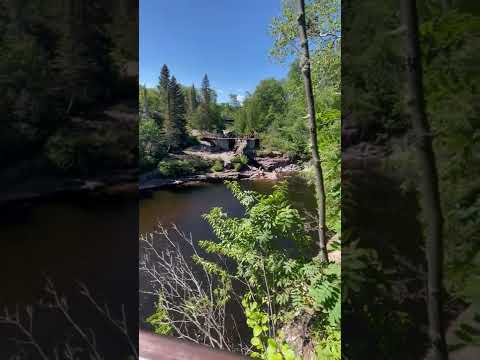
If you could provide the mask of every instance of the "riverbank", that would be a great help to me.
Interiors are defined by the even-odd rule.
[[[157,169],[140,175],[139,180],[139,190],[141,194],[156,190],[167,188],[173,188],[192,185],[198,183],[219,183],[228,180],[260,179],[269,180],[276,180],[286,175],[300,172],[303,168],[303,164],[296,163],[284,155],[279,154],[275,154],[268,156],[259,156],[252,160],[240,170],[236,171],[230,165],[235,155],[229,152],[223,152],[215,153],[189,150],[184,153],[190,157],[196,157],[203,160],[221,160],[224,164],[223,170],[219,171],[214,171],[210,170],[203,173],[191,174],[182,176],[166,177]]]
[[[135,168],[104,175],[87,177],[82,178],[78,177],[54,176],[40,176],[32,177],[12,184],[4,185],[0,194],[0,209],[8,207],[14,204],[32,203],[38,201],[69,196],[137,196],[138,190],[138,172]]]

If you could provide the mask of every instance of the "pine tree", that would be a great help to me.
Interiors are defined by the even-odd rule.
[[[161,69],[161,73],[159,79],[159,83],[157,87],[159,92],[159,97],[160,101],[159,108],[160,112],[167,123],[170,122],[171,110],[170,106],[171,100],[170,102],[169,96],[170,72],[167,65],[165,63]]]
[[[59,25],[59,31],[61,35],[55,54],[54,58],[50,65],[52,71],[55,73],[58,84],[54,89],[52,95],[57,96],[66,100],[65,113],[69,114],[76,104],[85,102],[89,100],[87,88],[91,82],[95,72],[98,70],[98,64],[89,52],[89,45],[86,41],[86,37],[82,30],[84,30],[83,24],[78,21],[79,13],[73,5],[71,1],[66,1],[63,10],[64,19]]]
[[[190,114],[193,114],[196,110],[198,106],[197,92],[193,83],[192,86],[189,91],[189,103],[188,110]]]
[[[170,82],[170,72],[167,65],[165,63],[161,69],[161,73],[159,78],[159,82],[158,89],[161,94],[163,93],[164,95],[167,94]]]
[[[165,128],[166,136],[170,144],[173,149],[178,149],[185,145],[187,137],[186,124],[185,100],[183,95],[182,90],[175,77],[172,77],[169,83],[168,90],[168,112],[166,117]]]
[[[202,81],[202,97],[204,104],[209,105],[210,105],[211,101],[211,94],[210,83],[207,75],[206,73]]]
[[[230,105],[235,109],[241,108],[240,107],[241,105],[238,99],[238,95],[236,94],[231,94],[229,95],[230,99]]]

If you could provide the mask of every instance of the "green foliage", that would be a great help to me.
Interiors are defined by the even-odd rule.
[[[247,294],[242,298],[242,303],[247,321],[247,325],[252,329],[253,335],[250,341],[255,350],[250,353],[250,357],[257,359],[274,360],[300,360],[300,357],[296,356],[295,352],[291,349],[287,343],[275,340],[269,336],[269,318],[268,314],[262,311],[257,302],[250,300],[253,297],[252,294]]]
[[[188,89],[188,93],[187,97],[188,101],[188,105],[187,109],[189,114],[193,114],[196,110],[198,106],[198,95],[194,85],[193,85]]]
[[[186,118],[185,101],[181,87],[177,82],[175,77],[172,77],[168,83],[167,92],[168,90],[164,125],[165,135],[167,140],[172,149],[179,150],[185,146],[187,139]]]
[[[220,131],[224,129],[224,120],[223,107],[216,103],[216,94],[209,84],[208,77],[205,77],[202,83],[201,96],[199,96],[194,86],[187,88],[178,83],[175,77],[171,75],[169,68],[164,64],[159,79],[159,83],[156,89],[150,89],[140,86],[139,91],[140,115],[141,120],[140,129],[140,136],[149,140],[140,143],[140,166],[142,170],[147,170],[155,166],[165,156],[163,143],[167,148],[168,152],[177,152],[188,146],[195,145],[199,142],[188,134],[187,128],[205,131]],[[188,174],[192,169],[186,162],[176,164],[160,163],[161,173],[172,177],[176,173],[181,174]],[[154,129],[151,119],[153,119],[159,129]],[[158,149],[159,156],[154,155]],[[141,124],[146,121],[145,125]]]
[[[310,151],[306,118],[306,105],[303,80],[300,72],[298,59],[291,64],[287,77],[283,80],[267,79],[260,82],[253,93],[247,96],[242,105],[233,112],[235,133],[246,135],[256,134],[261,140],[262,147],[268,151],[280,151],[287,154],[292,158],[306,160],[310,158]],[[316,0],[307,2],[307,22],[311,45],[311,60],[312,78],[316,110],[319,115],[318,121],[319,143],[322,158],[328,158],[328,172],[332,179],[339,173],[340,141],[340,21],[338,0]],[[276,42],[271,54],[276,58],[282,60],[289,55],[299,56],[295,49],[299,47],[296,9],[291,1],[284,1],[281,16],[273,20],[270,30]],[[331,216],[335,218],[330,226],[334,229],[338,229],[339,209],[339,186],[331,181],[330,189],[335,203]],[[320,34],[330,34],[325,37]]]
[[[477,103],[478,92],[477,87],[480,75],[475,59],[479,51],[480,27],[480,16],[455,9],[440,17],[431,17],[421,23],[422,50],[425,54],[424,59],[425,83],[427,110],[434,135],[434,148],[437,159],[442,205],[445,212],[445,233],[446,285],[451,293],[469,303],[479,302],[480,297],[473,295],[468,286],[477,282],[480,247],[480,201],[477,174],[480,169],[478,158],[478,140],[480,136]]]
[[[248,164],[249,160],[248,159],[245,155],[241,154],[243,155],[238,155],[234,157],[231,161],[232,165],[233,164],[235,172],[236,171],[240,171],[244,169]]]
[[[317,113],[317,121],[319,125],[318,132],[318,141],[319,151],[322,157],[322,166],[324,174],[324,181],[328,204],[327,209],[327,228],[332,230],[336,233],[340,233],[341,225],[341,166],[340,129],[341,123],[339,110],[335,109],[328,109]],[[314,178],[313,167],[307,167],[304,173],[308,181],[312,183]]]
[[[317,49],[332,43],[340,37],[341,22],[340,15],[340,0],[314,0],[312,1],[306,1],[306,15],[307,33],[312,49]],[[297,18],[298,14],[297,5],[294,1],[286,0],[282,0],[282,14],[274,18],[270,27],[270,32],[274,40],[274,46],[271,52],[272,57],[282,61],[288,57],[294,55],[298,55],[297,52],[300,47],[298,37]]]
[[[191,175],[208,170],[211,166],[211,163],[205,160],[198,158],[191,157],[193,158],[177,159],[169,159],[158,162],[158,170],[162,176],[168,178],[180,176],[186,176]]]
[[[225,306],[232,297],[232,279],[228,271],[224,269],[216,263],[207,260],[203,258],[198,255],[193,255],[192,259],[196,264],[201,266],[206,272],[212,275],[216,276],[218,281],[215,286],[213,290],[213,295],[216,296],[212,306]]]
[[[199,130],[208,131],[219,131],[223,129],[224,123],[223,118],[221,114],[220,109],[218,105],[214,104],[206,105],[208,104],[201,103],[196,109],[189,117],[189,124],[191,128]]]
[[[312,305],[315,310],[322,312],[329,327],[334,328],[338,328],[340,324],[341,312],[341,293],[340,289],[341,283],[341,272],[340,265],[336,263],[323,264],[316,257],[312,262],[305,265],[301,270],[305,279],[309,285],[309,295],[312,300]]]
[[[163,106],[160,95],[159,91],[157,89],[153,89],[147,88],[141,85],[139,87],[139,109],[142,113],[140,114],[148,118],[150,114],[154,113],[161,114],[164,112]],[[143,114],[144,109],[148,109],[148,114]],[[143,120],[143,118],[140,119]]]
[[[224,167],[224,164],[222,160],[215,160],[214,164],[211,169],[211,170],[215,172],[219,172],[223,171]]]
[[[265,195],[250,191],[243,191],[236,182],[226,182],[232,193],[245,208],[245,218],[231,218],[219,208],[214,208],[205,216],[219,241],[199,241],[200,246],[208,253],[215,253],[228,258],[236,265],[233,277],[247,284],[250,291],[243,302],[247,318],[247,323],[253,332],[252,344],[257,350],[254,356],[266,359],[285,358],[296,358],[292,352],[281,340],[281,336],[275,331],[300,314],[313,313],[316,325],[310,331],[323,334],[326,328],[339,330],[340,318],[340,265],[323,263],[317,258],[309,259],[313,243],[311,237],[305,232],[303,219],[298,211],[290,206],[287,196],[287,183],[276,185],[272,194]],[[324,346],[338,346],[327,341]]]
[[[159,300],[156,306],[156,309],[154,313],[145,320],[153,327],[155,333],[161,335],[171,335],[173,332],[173,328],[170,323],[169,315],[167,311],[163,305],[163,300],[161,296],[159,296]]]
[[[156,167],[156,165],[167,155],[167,147],[165,139],[165,135],[161,129],[153,119],[143,119],[139,125],[139,154],[140,170],[150,170]]]
[[[235,128],[244,134],[259,133],[265,132],[272,122],[283,114],[286,108],[286,95],[281,83],[277,80],[273,79],[267,79],[261,81],[257,86],[253,95],[245,100],[243,106],[239,111],[236,120]]]
[[[210,83],[207,75],[205,75],[202,81],[202,87],[200,93],[200,101],[199,103],[196,91],[194,87],[190,88],[188,98],[188,123],[190,128],[205,131],[220,131],[224,129],[224,118],[222,115],[222,108],[216,102],[216,95],[214,90],[210,88]]]
[[[137,166],[137,158],[135,153],[137,146],[136,138],[132,138],[131,133],[135,131],[136,123],[132,123],[122,129],[118,129],[116,121],[107,121],[96,123],[93,121],[83,121],[77,124],[71,124],[53,134],[46,143],[44,148],[45,156],[55,170],[65,173],[83,175],[87,175],[99,173],[103,170],[128,166]],[[91,131],[93,127],[96,131]]]
[[[121,101],[132,88],[131,79],[124,78],[120,66],[136,58],[138,54],[117,51],[122,41],[118,35],[117,22],[123,22],[131,28],[134,11],[130,14],[121,13],[116,5],[113,9],[109,4],[82,4],[84,17],[72,19],[74,12],[69,9],[70,5],[59,6],[53,1],[47,0],[40,2],[1,2],[0,7],[0,50],[2,54],[0,61],[0,73],[9,75],[0,78],[2,119],[2,131],[0,135],[0,159],[3,164],[11,165],[20,160],[28,160],[33,158],[50,159],[49,163],[55,169],[71,169],[78,172],[74,164],[81,162],[98,168],[82,169],[86,172],[103,171],[101,161],[73,159],[67,154],[81,147],[78,143],[87,141],[72,138],[79,136],[75,131],[64,130],[71,118],[79,116],[83,118],[95,111],[89,119],[99,125],[103,120],[102,112],[115,101]],[[118,143],[116,148],[120,156],[125,156],[124,167],[130,166],[137,155],[137,147],[127,146],[130,153],[124,154],[125,143]],[[112,139],[104,139],[110,152]],[[90,157],[94,152],[101,156],[99,148],[85,156]],[[114,138],[124,142],[126,134]],[[63,145],[59,135],[60,131],[65,137]],[[50,141],[50,149],[42,146]],[[99,109],[99,104],[104,104],[103,108]]]
[[[315,348],[315,353],[316,359],[321,360],[341,360],[341,332],[339,328],[326,327],[324,334],[318,338],[320,339],[318,344]]]
[[[202,86],[201,90],[202,98],[203,103],[208,106],[211,103],[212,99],[212,89],[210,88],[210,84],[207,73],[205,74],[202,80]]]

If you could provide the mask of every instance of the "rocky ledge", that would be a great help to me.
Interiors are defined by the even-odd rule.
[[[151,172],[140,176],[139,191],[145,193],[164,188],[174,188],[192,185],[196,183],[219,183],[228,180],[240,180],[253,179],[276,180],[289,174],[298,172],[302,170],[301,166],[297,164],[281,164],[285,166],[275,166],[269,171],[264,170],[264,168],[255,166],[247,166],[245,170],[239,171],[227,170],[220,172],[214,172],[194,175],[177,178],[162,178],[157,169]]]

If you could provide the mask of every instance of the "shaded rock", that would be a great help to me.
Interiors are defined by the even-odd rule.
[[[287,173],[300,172],[302,169],[300,165],[296,164],[288,164],[288,165],[280,167],[275,169],[275,172],[282,173]]]
[[[285,156],[281,157],[257,157],[256,160],[260,167],[267,171],[272,171],[278,168],[284,167],[291,164],[291,159]]]
[[[342,153],[342,167],[349,170],[364,169],[376,169],[382,167],[384,163],[387,156],[387,152],[384,146],[370,144],[365,142],[363,142],[348,148]]]

